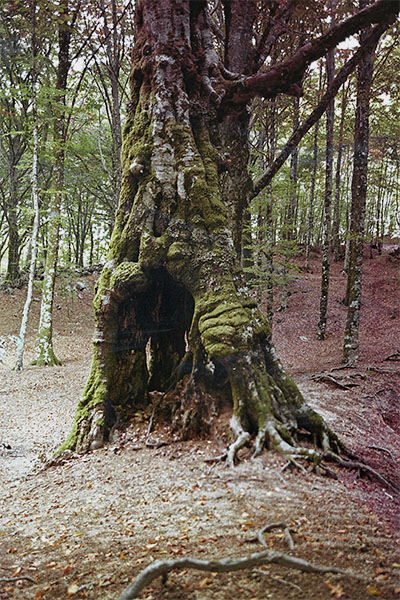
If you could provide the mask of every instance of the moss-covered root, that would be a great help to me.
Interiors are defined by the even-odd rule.
[[[36,366],[60,366],[63,364],[61,360],[57,358],[52,348],[50,346],[46,352],[40,352],[35,360],[31,362],[31,365]]]
[[[294,443],[288,443],[279,430],[282,426],[272,418],[268,418],[265,422],[262,428],[260,428],[252,445],[253,447],[252,458],[258,456],[263,450],[265,445],[288,457],[289,460],[304,459],[311,461],[318,466],[324,458],[330,456],[329,453],[331,448],[328,435],[325,436],[325,445],[321,452],[313,448],[303,447],[299,446]],[[230,422],[231,428],[235,436],[234,440],[230,445],[226,454],[228,466],[235,467],[235,460],[238,452],[243,446],[250,445],[251,434],[243,428],[238,418],[233,416]]]
[[[266,364],[263,360],[262,353],[260,349],[225,362],[231,386],[234,409],[234,415],[230,424],[235,438],[230,446],[227,455],[229,465],[233,467],[237,453],[242,446],[250,444],[251,434],[256,435],[252,444],[254,457],[260,454],[265,446],[291,458],[304,458],[319,464],[324,453],[331,451],[346,451],[337,436],[328,428],[321,416],[305,403],[297,387],[290,378],[272,378],[266,369]],[[299,445],[296,439],[298,429],[308,432],[310,439],[316,448],[306,448]]]

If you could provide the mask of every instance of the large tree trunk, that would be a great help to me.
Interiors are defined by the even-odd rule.
[[[279,65],[259,76],[250,76],[245,80],[228,71],[243,60],[228,43],[234,37],[227,35],[227,61],[222,67],[213,48],[205,1],[138,0],[136,7],[136,44],[132,57],[131,94],[122,152],[123,168],[121,194],[107,262],[98,281],[95,299],[96,326],[92,369],[77,411],[74,428],[63,447],[84,450],[101,446],[108,436],[117,417],[147,405],[149,389],[164,389],[183,377],[181,435],[207,432],[210,404],[202,390],[213,388],[212,372],[220,384],[226,379],[227,400],[234,406],[231,425],[236,437],[228,453],[232,464],[237,449],[254,435],[254,453],[260,452],[265,442],[285,452],[309,454],[313,451],[296,448],[296,429],[307,430],[324,449],[337,441],[319,416],[307,406],[294,382],[285,374],[271,341],[270,328],[245,284],[240,263],[242,217],[250,181],[247,170],[248,101],[263,86],[262,95],[273,98],[278,91],[299,92],[297,84],[307,64],[326,51],[326,41],[305,47],[305,51],[295,54],[296,77],[276,77]],[[233,23],[242,42],[245,37],[244,26],[247,19],[251,22],[257,2],[242,3],[236,0],[224,3],[228,33]],[[329,36],[329,45],[337,39],[334,34]],[[149,346],[152,358],[147,360]]]
[[[247,441],[250,433],[256,435],[255,452],[260,451],[267,436],[268,444],[287,449],[298,426],[307,429],[325,443],[332,437],[317,414],[306,406],[296,385],[284,372],[271,342],[270,329],[245,284],[239,264],[242,211],[248,179],[247,168],[247,112],[228,114],[218,120],[211,90],[218,82],[217,58],[212,48],[204,2],[176,4],[166,0],[162,2],[137,2],[137,43],[134,51],[131,90],[132,97],[124,137],[122,191],[107,263],[98,282],[95,301],[96,319],[95,348],[91,373],[78,410],[74,430],[65,446],[82,449],[95,448],[103,443],[118,415],[147,403],[147,389],[165,389],[167,382],[179,376],[178,363],[190,365],[190,396],[184,404],[183,428],[199,432],[204,429],[208,407],[199,405],[207,364],[217,373],[225,372],[233,405],[232,426],[240,441]],[[154,361],[147,365],[145,348],[150,339]],[[185,355],[185,334],[188,340],[188,351]]]

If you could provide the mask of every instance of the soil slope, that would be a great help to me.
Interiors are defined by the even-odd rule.
[[[388,600],[400,598],[400,498],[388,488],[353,471],[336,470],[337,480],[289,467],[283,457],[269,452],[254,461],[243,460],[234,470],[206,461],[221,452],[222,440],[181,442],[173,437],[166,426],[151,433],[160,443],[149,449],[145,443],[149,414],[139,414],[107,447],[44,469],[42,464],[69,431],[90,364],[93,317],[91,305],[94,276],[58,280],[54,335],[56,353],[65,363],[59,368],[36,368],[28,365],[34,357],[39,302],[33,302],[23,372],[11,371],[15,358],[14,338],[18,333],[25,291],[0,292],[0,334],[3,346],[0,378],[0,600],[116,599],[135,574],[156,558],[191,556],[202,558],[241,557],[263,549],[254,539],[256,531],[270,523],[284,522],[293,530],[294,550],[290,551],[280,528],[266,535],[267,546],[314,562],[350,570],[360,579],[336,575],[304,574],[272,565],[224,575],[184,571],[171,574],[166,584],[156,581],[142,592],[142,598],[177,600],[239,599],[248,600],[320,600],[330,598],[357,600],[376,597]],[[290,283],[289,310],[275,314],[274,339],[286,369],[294,375],[306,397],[357,455],[400,486],[400,362],[386,359],[400,350],[399,262],[389,256],[390,246],[386,246],[382,256],[366,257],[360,341],[362,357],[356,369],[339,369],[346,309],[341,302],[346,284],[339,265],[333,263],[326,342],[316,341],[320,279],[320,255],[313,256],[311,273],[300,272]],[[33,580],[3,581],[24,576]]]

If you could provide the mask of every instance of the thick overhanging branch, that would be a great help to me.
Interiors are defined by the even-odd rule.
[[[306,134],[319,119],[323,114],[331,101],[336,95],[339,89],[358,65],[364,55],[374,49],[384,31],[391,25],[386,23],[376,26],[362,45],[345,65],[341,68],[324,95],[318,104],[308,117],[293,133],[276,159],[270,164],[266,170],[254,183],[253,188],[249,195],[249,201],[257,196],[270,182]]]
[[[242,78],[241,80],[230,85],[219,107],[219,112],[222,116],[227,109],[236,106],[239,110],[244,108],[254,97],[259,96],[266,98],[274,98],[279,92],[295,96],[299,96],[303,93],[300,84],[306,69],[311,63],[324,55],[344,40],[372,23],[379,23],[389,25],[393,23],[400,9],[399,3],[391,0],[379,0],[370,6],[361,10],[348,19],[331,28],[327,33],[303,45],[287,60],[273,66],[265,72]]]

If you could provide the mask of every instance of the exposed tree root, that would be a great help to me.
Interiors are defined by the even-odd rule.
[[[329,373],[320,373],[312,376],[311,379],[319,383],[326,383],[335,385],[341,389],[348,390],[352,388],[361,385],[355,381],[351,381],[351,378],[356,378],[365,379],[365,376],[359,373],[353,374],[346,378],[341,380]]]
[[[400,370],[389,368],[383,368],[371,365],[369,366],[368,366],[366,370],[368,371],[372,371],[386,373],[398,375],[400,375]]]
[[[335,435],[326,427],[319,433],[321,450],[319,451],[313,448],[297,446],[286,441],[278,430],[273,418],[268,418],[259,432],[253,446],[253,457],[259,455],[265,445],[265,441],[267,437],[269,447],[275,449],[289,459],[283,470],[292,465],[304,472],[304,468],[297,461],[303,459],[310,461],[314,464],[314,470],[319,474],[323,473],[329,477],[337,479],[336,475],[323,461],[334,462],[345,469],[355,469],[362,473],[368,474],[397,494],[400,492],[398,487],[370,466],[360,461],[343,447],[346,458],[342,458],[339,454],[332,450],[332,442],[335,442]],[[251,436],[241,425],[239,421],[234,415],[230,422],[231,428],[236,437],[234,441],[229,447],[226,454],[221,455],[217,460],[221,460],[227,458],[227,462],[230,467],[234,467],[237,452],[242,447],[250,444]]]
[[[251,438],[250,433],[245,431],[242,427],[237,417],[233,416],[230,421],[230,426],[236,436],[235,440],[229,447],[227,453],[227,463],[229,467],[233,468],[236,455],[239,449],[248,444]]]
[[[360,471],[360,473],[364,472],[371,475],[375,478],[386,487],[390,488],[394,492],[399,495],[400,489],[374,469],[368,465],[362,462],[356,460],[352,460],[344,459],[332,452],[328,451],[322,456],[326,459],[337,463],[338,465],[348,469],[355,469]]]
[[[294,445],[294,442],[288,434],[288,437],[293,444],[287,442],[278,431],[277,426],[272,418],[268,418],[260,429],[253,445],[253,450],[252,459],[260,454],[264,448],[267,437],[267,446],[276,450],[282,454],[288,456],[289,460],[293,462],[300,458],[304,458],[312,461],[316,464],[320,463],[322,459],[322,455],[316,450],[309,448]],[[233,416],[230,422],[231,428],[236,437],[234,441],[229,447],[227,453],[227,460],[230,467],[234,466],[237,452],[242,447],[249,444],[252,436],[241,425],[237,418]],[[324,432],[321,435],[321,445],[324,452],[331,449],[328,433]]]
[[[302,559],[285,554],[270,550],[265,550],[258,553],[254,553],[249,556],[238,558],[225,558],[217,560],[202,560],[189,557],[170,560],[156,560],[140,572],[135,579],[120,595],[118,600],[131,600],[138,597],[141,591],[157,577],[162,577],[165,582],[168,573],[173,570],[193,569],[202,571],[224,573],[255,567],[266,564],[276,564],[305,572],[314,573],[332,573],[341,574],[346,576],[355,577],[355,575],[351,573],[332,566],[318,566]]]

